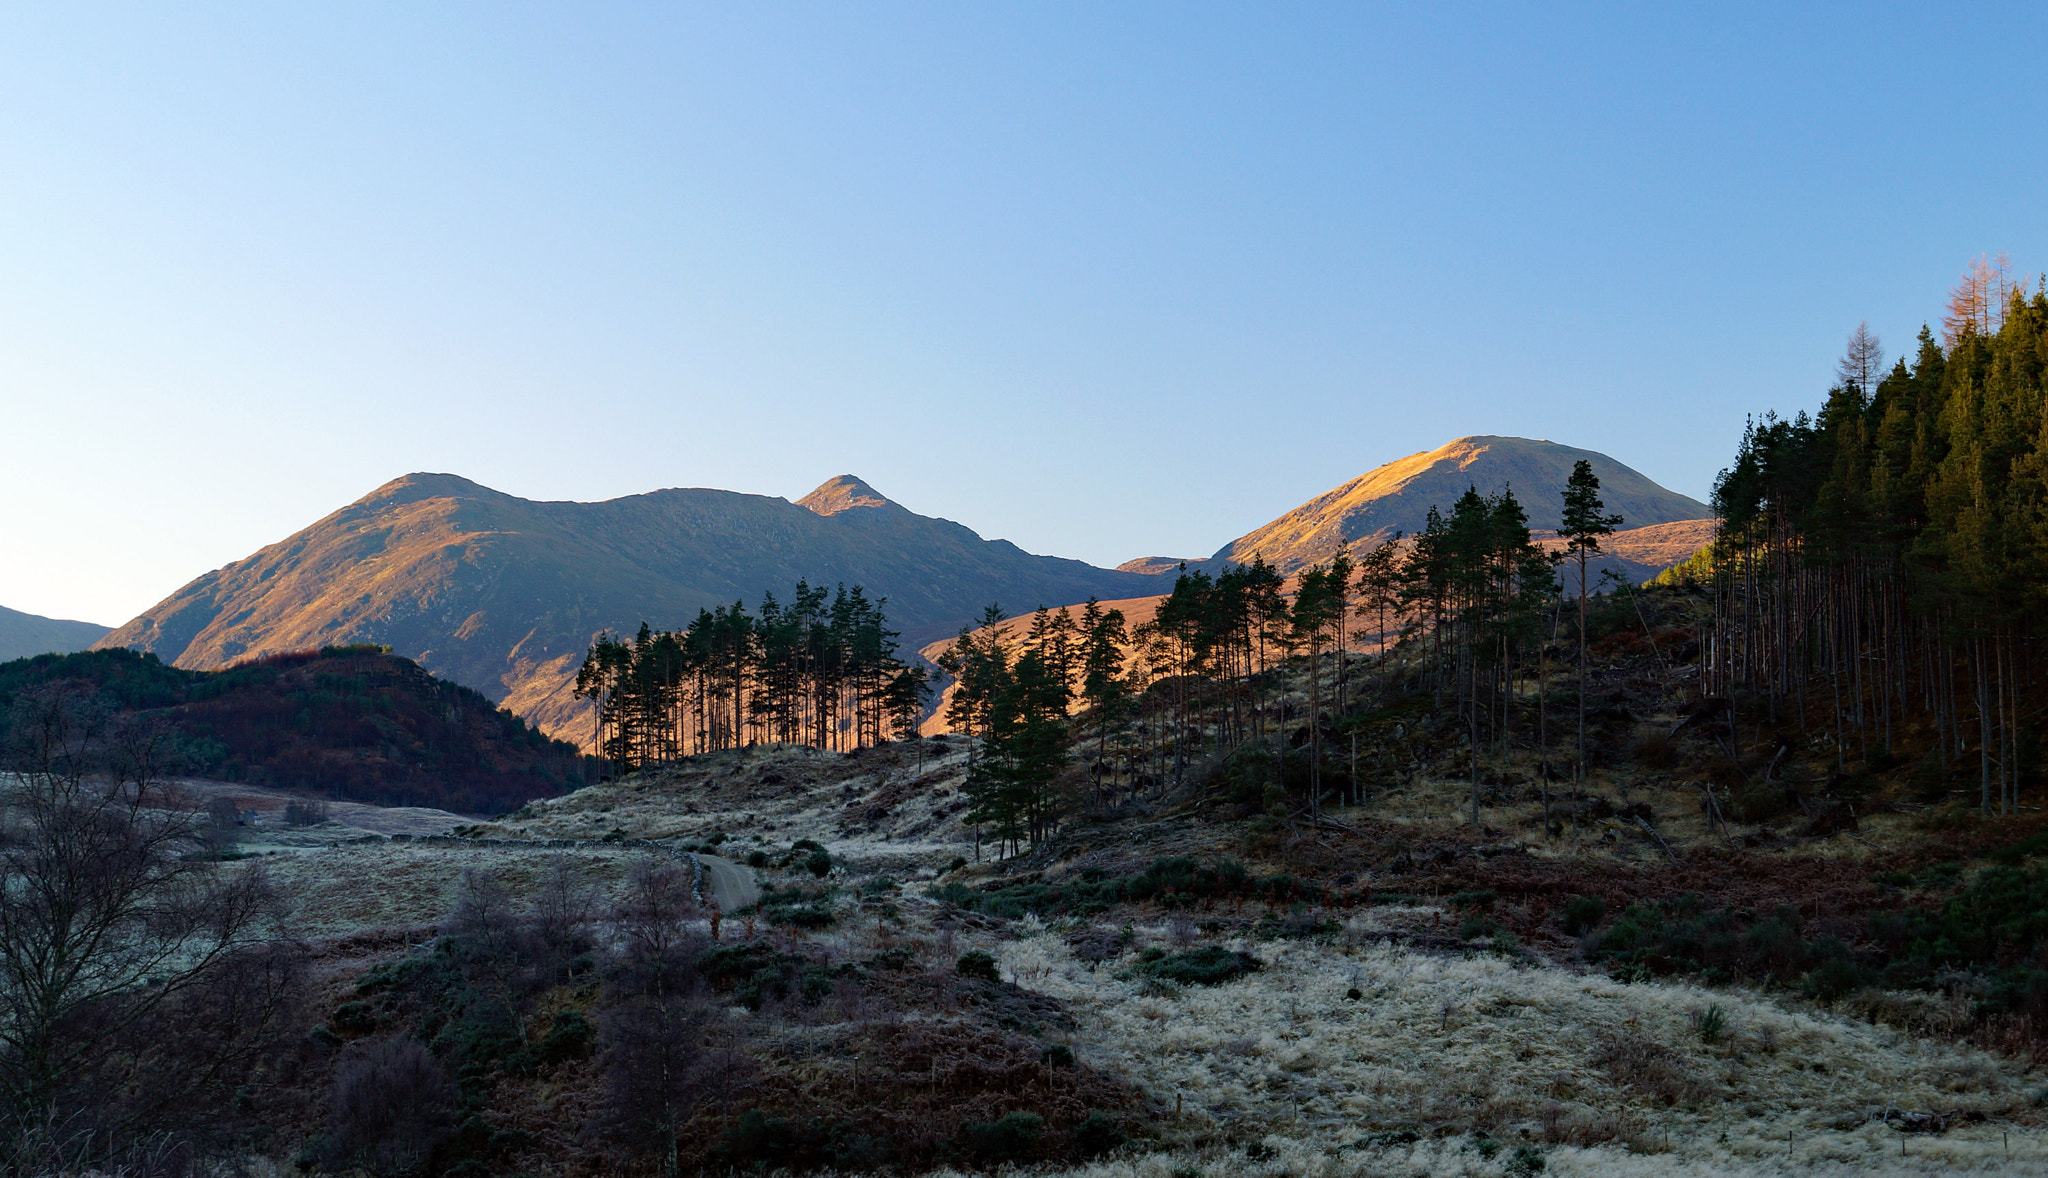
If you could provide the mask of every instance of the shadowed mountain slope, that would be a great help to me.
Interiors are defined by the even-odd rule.
[[[601,630],[683,626],[703,607],[788,593],[796,582],[860,584],[888,601],[887,614],[911,648],[957,628],[992,600],[1024,605],[1131,596],[1157,585],[1151,578],[1028,553],[1005,541],[986,541],[962,525],[909,512],[850,475],[833,479],[798,502],[710,489],[669,489],[595,503],[528,501],[446,474],[414,474],[397,479],[277,544],[199,578],[99,642],[149,651],[183,668],[210,669],[261,654],[363,642],[386,644],[436,674],[475,688],[555,735],[586,739],[569,687],[591,639]]]
[[[12,702],[19,693],[55,684],[86,691],[111,713],[167,719],[176,735],[172,771],[215,780],[280,788],[384,806],[421,806],[471,814],[502,814],[534,798],[551,797],[583,783],[585,766],[576,747],[546,737],[470,689],[429,675],[410,660],[382,653],[375,647],[334,648],[252,660],[215,673],[167,666],[152,656],[121,649],[43,656],[0,663],[0,737],[6,737]],[[0,739],[0,750],[13,747],[12,739]]]
[[[49,618],[0,607],[0,661],[47,653],[67,653],[86,649],[110,632],[108,627],[85,622]]]
[[[1627,529],[1710,518],[1708,505],[1668,490],[1608,456],[1547,441],[1493,436],[1472,436],[1383,465],[1303,505],[1221,548],[1203,567],[1249,562],[1260,556],[1285,574],[1328,559],[1341,549],[1368,550],[1397,531],[1413,534],[1422,529],[1431,505],[1446,513],[1468,486],[1489,494],[1511,486],[1528,512],[1531,529],[1555,529],[1559,524],[1560,492],[1578,459],[1588,460],[1600,481],[1607,510],[1621,514]]]

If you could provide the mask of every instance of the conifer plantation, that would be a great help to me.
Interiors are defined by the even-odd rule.
[[[927,694],[925,671],[897,659],[897,633],[889,629],[881,600],[870,600],[859,585],[831,592],[800,580],[787,607],[767,593],[754,614],[741,602],[702,611],[684,630],[655,632],[644,622],[630,643],[606,632],[593,643],[573,686],[577,696],[595,701],[597,751],[620,771],[695,754],[766,742],[801,744],[840,751],[870,746],[914,730]]]
[[[1723,526],[1716,547],[1661,579],[1704,586],[1713,594],[1713,617],[1704,635],[1702,695],[1729,703],[1728,740],[1752,743],[1788,724],[1830,743],[1837,771],[1889,769],[1912,757],[1914,775],[1931,789],[1951,780],[1974,779],[1982,814],[2013,814],[2039,763],[2038,727],[2045,698],[2039,615],[2048,587],[2048,294],[2028,294],[1998,267],[1980,261],[1951,295],[1940,338],[1923,327],[1913,354],[1884,369],[1877,340],[1859,327],[1820,412],[1752,421],[1714,493]]]

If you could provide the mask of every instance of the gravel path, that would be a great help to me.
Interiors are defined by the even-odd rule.
[[[701,854],[697,856],[706,873],[705,895],[719,906],[720,911],[731,912],[758,903],[760,891],[751,869],[720,857]]]

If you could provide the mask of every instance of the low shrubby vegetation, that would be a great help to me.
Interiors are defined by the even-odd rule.
[[[1128,1087],[1080,1063],[1058,1035],[1067,1021],[1055,1001],[1029,995],[969,961],[951,969],[938,942],[907,937],[860,953],[778,934],[715,941],[683,866],[647,859],[607,901],[564,860],[533,899],[517,903],[498,880],[476,871],[463,878],[455,910],[432,945],[367,972],[314,1036],[336,1060],[328,1123],[303,1160],[332,1169],[362,1167],[381,1173],[486,1173],[564,1158],[563,1149],[666,1172],[712,1168],[812,1170],[1071,1159],[1094,1155],[1131,1130],[1136,1096]],[[539,1092],[568,1086],[589,1092],[589,1118],[569,1136],[548,1137],[510,1128]],[[372,1073],[414,1094],[404,1118],[360,1094]]]

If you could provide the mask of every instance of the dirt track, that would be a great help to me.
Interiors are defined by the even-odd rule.
[[[758,902],[761,893],[751,870],[729,860],[709,855],[697,855],[705,871],[705,897],[718,905],[721,911],[729,912],[750,906]]]

